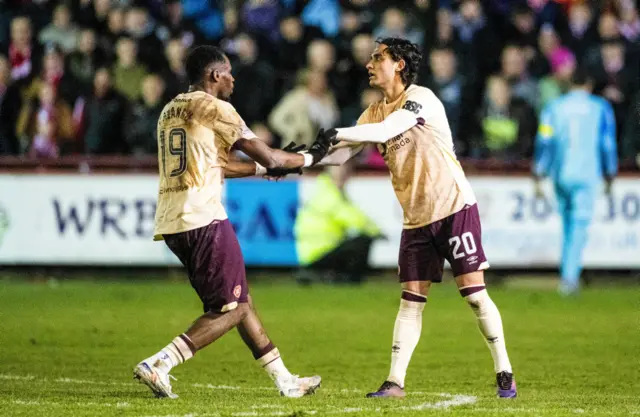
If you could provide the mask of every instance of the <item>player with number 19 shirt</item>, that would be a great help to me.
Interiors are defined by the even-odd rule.
[[[246,279],[244,262],[238,241],[221,201],[224,177],[244,177],[263,173],[270,177],[286,175],[317,163],[325,156],[329,147],[328,139],[319,137],[304,154],[296,151],[294,142],[282,150],[270,148],[251,132],[228,100],[233,91],[234,82],[228,57],[218,47],[201,45],[190,52],[185,65],[190,84],[189,92],[177,96],[164,107],[158,122],[159,195],[155,221],[154,240],[163,240],[186,268],[190,282],[202,302],[204,313],[194,321],[186,331],[173,339],[165,348],[134,366],[134,376],[149,387],[157,397],[177,398],[171,387],[169,371],[182,363],[233,328],[237,328],[241,338],[284,396],[299,397],[313,393],[320,386],[320,376],[299,377],[288,371],[277,349],[268,336],[253,305]],[[255,162],[229,161],[231,148],[242,151]]]
[[[406,372],[411,357],[420,337],[422,316],[431,282],[441,282],[445,258],[449,261],[460,292],[475,313],[481,332],[485,338],[493,357],[498,397],[511,398],[517,396],[515,382],[505,345],[500,313],[486,291],[483,272],[489,266],[482,247],[480,219],[474,194],[455,153],[450,129],[443,105],[431,90],[414,84],[421,56],[418,46],[406,40],[398,38],[380,39],[367,66],[370,85],[382,91],[385,98],[367,108],[354,127],[333,129],[327,133],[336,144],[319,164],[328,165],[341,164],[359,152],[367,142],[376,144],[389,169],[394,190],[404,212],[404,220],[399,252],[398,271],[402,289],[401,302],[394,329],[390,374],[378,390],[367,397],[403,397]]]
[[[223,100],[218,99],[202,91],[197,91],[178,95],[165,106],[157,123],[158,141],[158,153],[161,173],[155,223],[154,240],[162,240],[162,234],[172,234],[187,231],[210,224],[214,220],[224,220],[228,217],[221,201],[225,165],[227,165],[230,149],[238,138],[252,139],[243,133],[250,131],[241,127],[244,123],[231,104]]]

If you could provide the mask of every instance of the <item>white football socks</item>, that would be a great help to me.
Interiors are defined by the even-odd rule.
[[[422,315],[427,299],[425,296],[413,292],[403,291],[399,310],[396,318],[393,335],[393,340],[390,371],[387,380],[395,383],[403,388],[407,369],[413,352],[419,341],[421,333],[422,323]]]
[[[174,367],[193,357],[194,353],[193,350],[193,344],[185,334],[183,334],[175,338],[164,348],[156,354],[146,360],[148,362],[165,372],[169,372]]]
[[[500,313],[496,306],[489,296],[484,285],[474,286],[460,288],[460,292],[472,309],[477,319],[479,329],[484,337],[493,359],[495,372],[498,373],[504,371],[512,373],[512,369],[507,352]]]
[[[278,349],[275,348],[256,360],[263,367],[270,377],[276,384],[280,388],[280,381],[289,381],[292,375],[285,366],[280,356]]]

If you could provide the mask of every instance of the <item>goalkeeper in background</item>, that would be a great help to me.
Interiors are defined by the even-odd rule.
[[[571,91],[550,103],[542,112],[534,153],[533,173],[536,183],[536,197],[543,197],[541,178],[548,177],[552,180],[562,221],[563,239],[560,270],[561,280],[558,291],[564,294],[570,294],[579,290],[582,265],[582,255],[587,239],[587,231],[592,219],[597,192],[604,178],[605,184],[605,194],[610,195],[612,181],[618,169],[615,119],[611,105],[603,98],[591,95],[592,82],[582,70],[577,70],[573,77]]]

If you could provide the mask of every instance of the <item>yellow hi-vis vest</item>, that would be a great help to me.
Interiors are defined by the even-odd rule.
[[[380,230],[370,218],[361,210],[350,202],[334,183],[328,174],[321,174],[317,178],[311,198],[299,209],[295,223],[294,230],[298,259],[301,265],[307,265],[314,262],[338,246],[343,241],[349,237],[354,237],[362,234],[373,237],[381,234]]]

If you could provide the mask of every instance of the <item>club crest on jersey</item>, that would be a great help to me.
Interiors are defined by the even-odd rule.
[[[233,293],[236,298],[239,298],[241,294],[241,285],[238,285],[234,287]]]
[[[407,100],[403,106],[402,108],[409,111],[414,113],[417,114],[419,113],[420,109],[422,109],[422,105],[416,102],[409,100]]]

